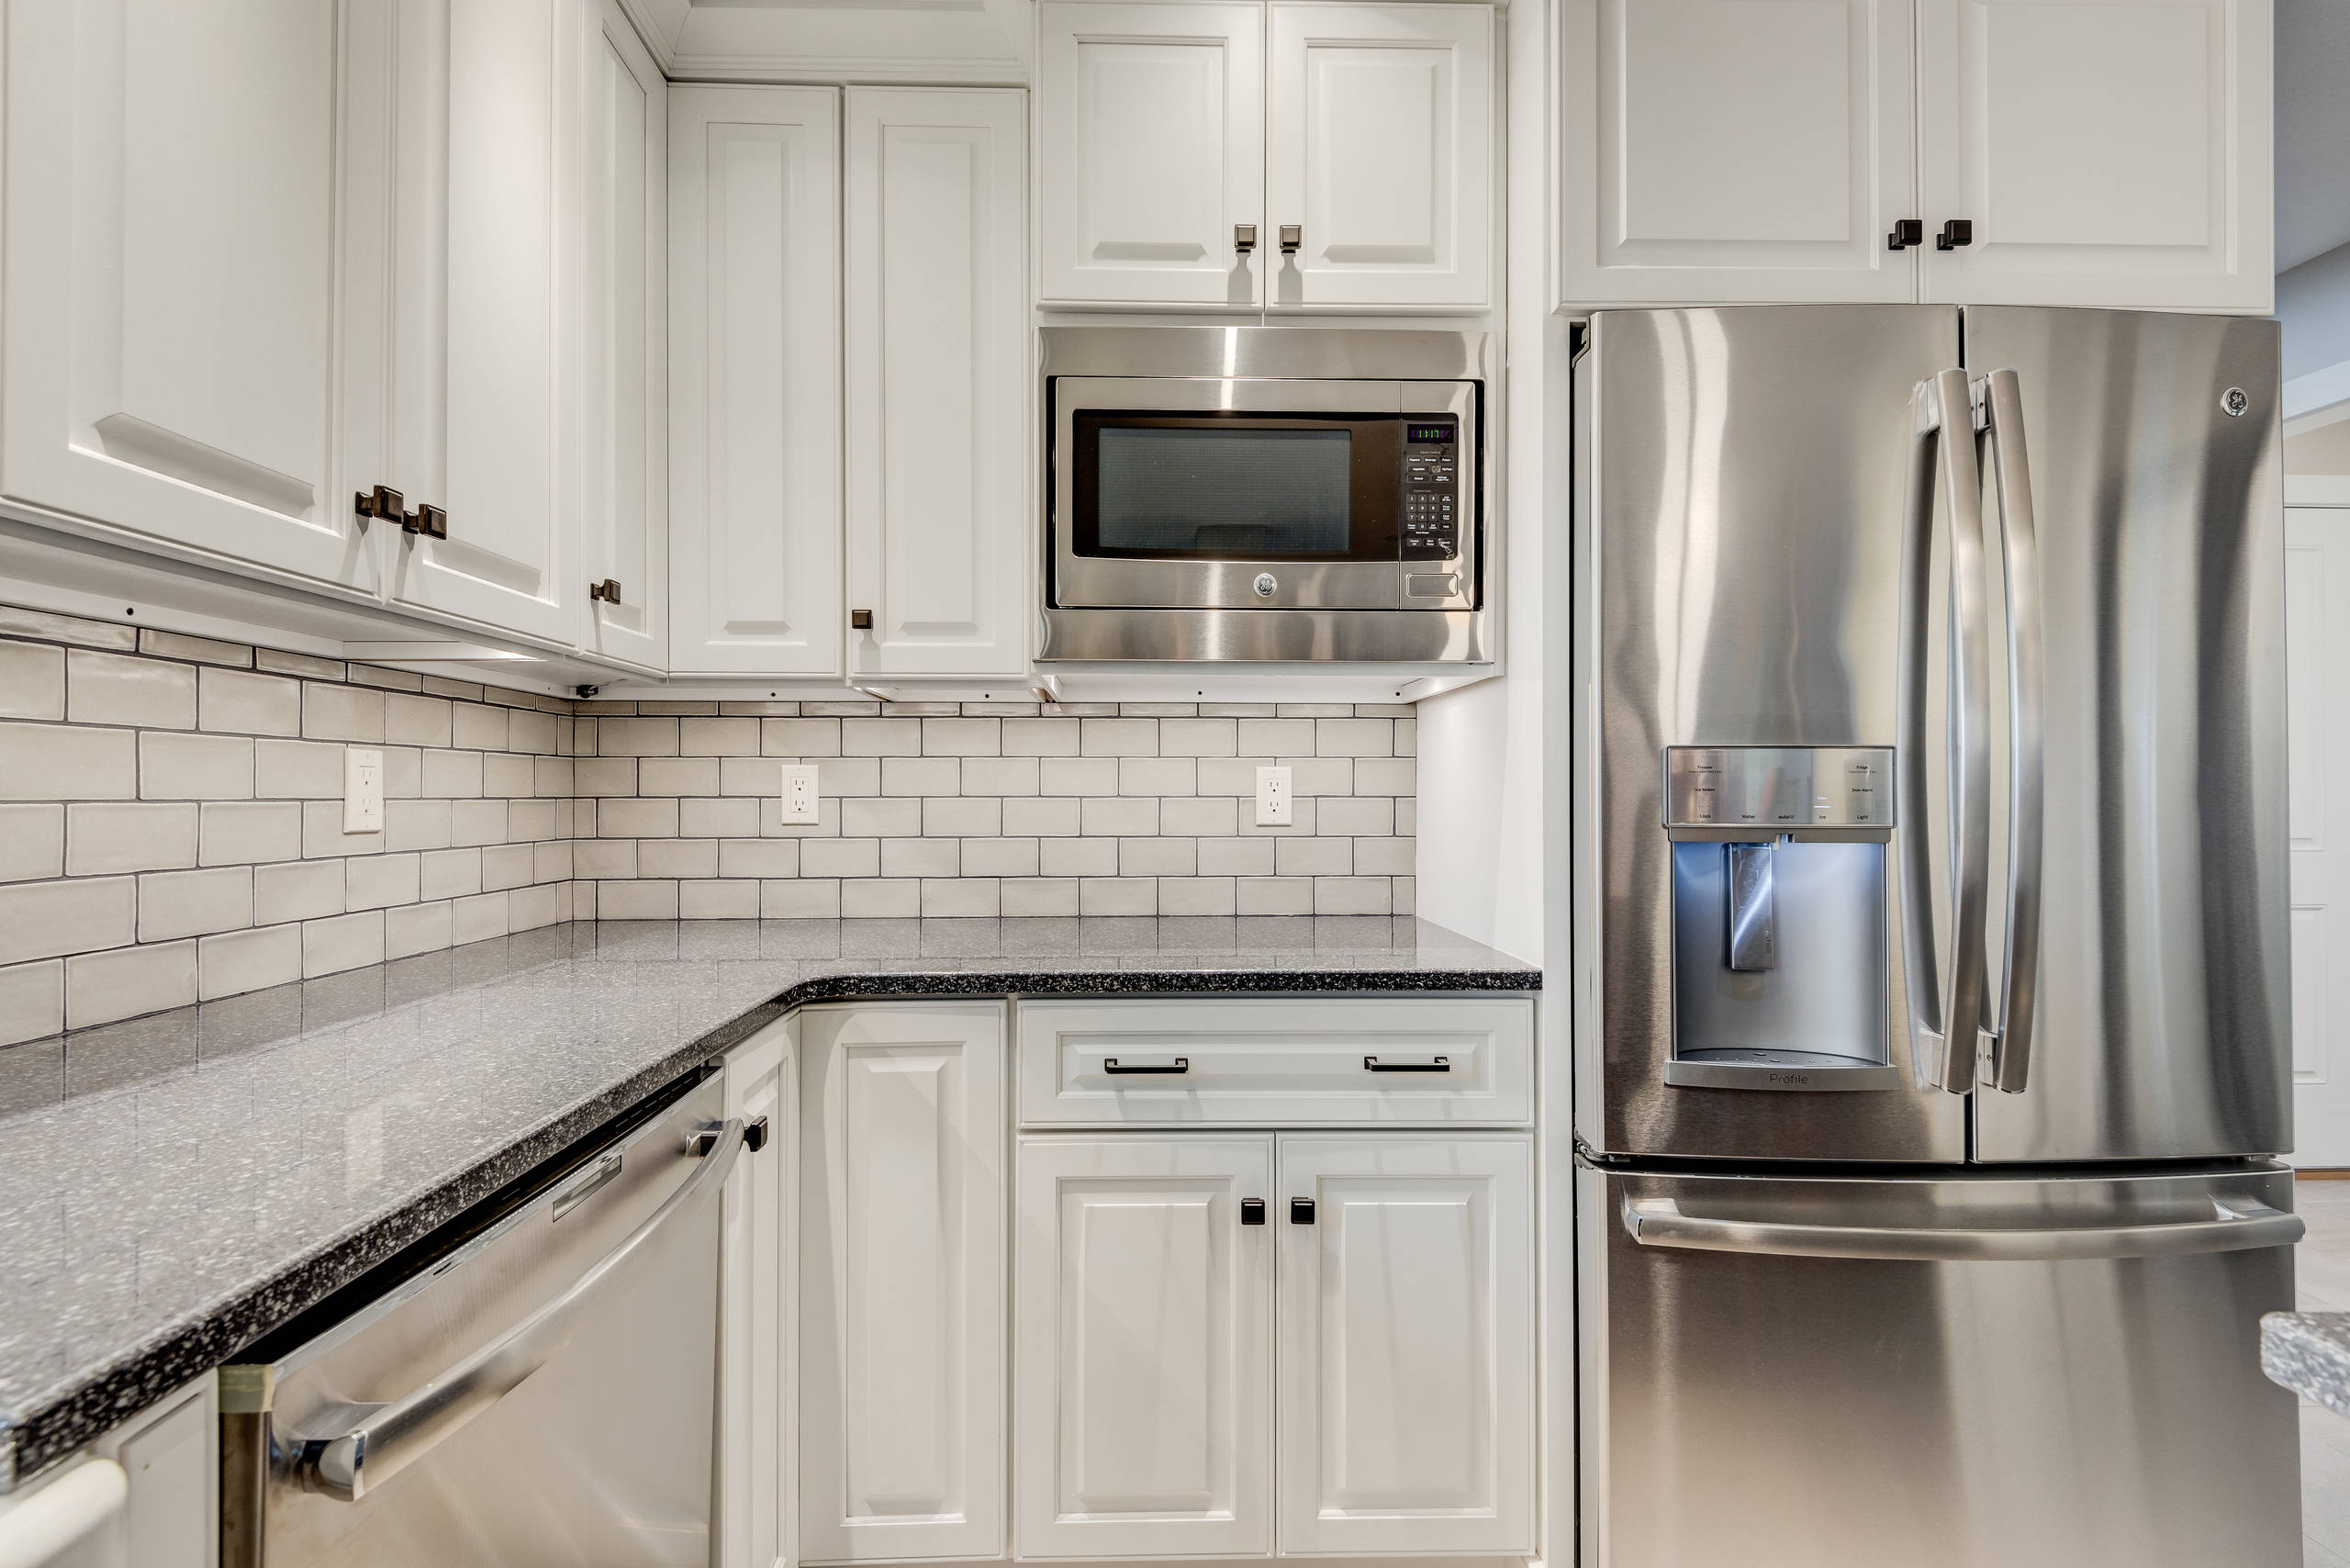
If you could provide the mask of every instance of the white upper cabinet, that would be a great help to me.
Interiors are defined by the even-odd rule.
[[[338,418],[345,378],[363,387],[377,377],[368,321],[339,321],[336,302],[339,226],[383,201],[381,145],[345,133],[344,57],[364,52],[381,18],[362,14],[339,29],[336,7],[308,0],[208,0],[204,4],[137,4],[130,0],[18,0],[7,7],[6,92],[5,426],[0,428],[0,496],[138,534],[199,559],[372,591],[373,567],[350,494],[376,476],[344,473]]]
[[[1535,1550],[1532,1150],[1526,1137],[1422,1140],[1392,1134],[1371,1138],[1284,1137],[1280,1141],[1280,1539],[1282,1553],[1527,1553]]]
[[[1928,235],[1920,297],[1930,301],[2269,310],[2273,294],[2270,6],[2259,0],[1919,0],[1922,31],[1921,213]],[[1952,218],[1972,224],[1971,242],[1942,252],[1933,239]]]
[[[1271,244],[1261,232],[1244,252],[1236,233],[1263,222],[1262,8],[1257,4],[1123,4],[1113,0],[1044,0],[1037,70],[1040,302],[1046,304],[1177,304],[1253,308],[1262,301],[1258,279]]]
[[[1263,1222],[1272,1180],[1272,1138],[1261,1136],[1024,1140],[1018,1186],[1015,1521],[1021,1557],[1185,1557],[1268,1553],[1271,1549],[1273,1228]]]
[[[581,186],[584,197],[582,409],[585,439],[579,443],[582,574],[596,596],[581,598],[581,648],[656,670],[667,660],[667,368],[666,83],[616,0],[598,0],[601,24],[588,34]]]
[[[446,536],[389,530],[393,597],[448,616],[567,644],[573,641],[572,607],[586,585],[571,582],[578,490],[574,447],[577,369],[572,326],[577,254],[585,241],[576,207],[581,72],[592,17],[577,0],[460,0],[401,17],[397,219],[393,243],[394,369],[386,476],[412,510],[426,503],[444,510]]]
[[[826,1562],[998,1556],[1003,1551],[1005,1260],[1003,1004],[1000,1002],[811,1008],[799,1016],[803,1054],[799,1401],[800,1560]]]
[[[1912,169],[1912,0],[1563,0],[1561,9],[1561,208],[1557,293],[1565,305],[1762,301],[1909,301],[1914,290],[1914,251],[1887,249],[1896,222],[1917,216]]]
[[[1267,95],[1266,210],[1270,304],[1483,308],[1488,303],[1493,136],[1493,12],[1482,5],[1275,5],[1270,7],[1270,58]]]
[[[847,503],[850,671],[858,675],[1015,676],[1027,667],[1030,585],[1036,575],[1030,490],[1033,370],[1029,349],[1025,262],[1026,94],[1017,90],[854,89],[847,91],[845,166]]]
[[[672,669],[678,674],[842,675],[842,482],[841,478],[838,92],[826,87],[679,86],[670,92],[670,398]]]

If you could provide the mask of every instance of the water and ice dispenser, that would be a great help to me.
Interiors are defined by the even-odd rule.
[[[1900,1080],[1891,1062],[1887,1002],[1886,856],[1894,813],[1893,752],[1889,747],[1669,747],[1665,755],[1666,833],[1673,845],[1673,1034],[1666,1082],[1691,1086],[1808,1091],[1894,1088]]]

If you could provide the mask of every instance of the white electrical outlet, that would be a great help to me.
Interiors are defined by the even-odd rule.
[[[818,766],[811,764],[785,764],[781,768],[778,823],[784,825],[812,825],[819,822],[818,793]]]
[[[1262,826],[1286,826],[1293,823],[1292,767],[1284,765],[1259,767],[1256,772],[1256,824]]]
[[[384,756],[380,748],[345,747],[343,833],[347,834],[379,833],[384,830]]]

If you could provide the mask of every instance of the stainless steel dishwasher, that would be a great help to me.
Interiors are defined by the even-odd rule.
[[[722,1120],[722,1082],[715,1074],[677,1082],[254,1347],[243,1362],[223,1369],[221,1568],[705,1568],[711,1553],[721,1190],[746,1139],[742,1123]]]

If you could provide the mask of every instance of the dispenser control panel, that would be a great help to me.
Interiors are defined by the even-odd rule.
[[[1888,747],[1673,746],[1665,751],[1666,828],[1731,829],[1749,826],[1767,834],[1811,828],[1889,829],[1895,822],[1894,751]]]

